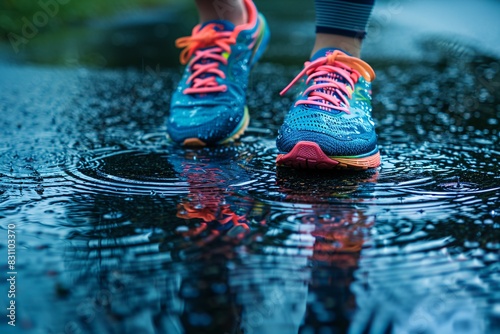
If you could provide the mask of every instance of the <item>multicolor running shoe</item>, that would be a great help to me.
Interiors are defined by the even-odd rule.
[[[366,63],[358,58],[350,56],[338,49],[322,49],[317,52],[298,75],[281,93],[282,95],[301,80],[302,89],[279,131],[277,142],[278,151],[277,165],[299,168],[328,169],[366,169],[380,166],[380,158],[374,124],[371,114],[371,81],[376,77],[373,69]]]
[[[251,0],[245,0],[249,20],[247,24],[235,26],[230,22],[221,20],[216,20],[197,25],[193,30],[191,36],[180,38],[176,41],[176,46],[183,49],[180,56],[181,63],[187,65],[182,78],[176,90],[173,94],[167,128],[168,135],[172,140],[185,146],[200,146],[221,144],[235,140],[242,135],[249,123],[249,116],[246,104],[246,93],[250,69],[262,55],[269,40],[270,34],[264,17],[259,13]]]

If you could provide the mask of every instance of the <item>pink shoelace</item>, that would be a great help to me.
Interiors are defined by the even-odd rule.
[[[311,62],[306,62],[304,68],[280,94],[283,95],[305,75],[307,75],[306,84],[309,84],[313,80],[314,84],[308,87],[302,94],[308,98],[299,100],[294,105],[315,105],[324,110],[331,110],[333,109],[345,112],[349,114],[349,100],[352,96],[354,86],[362,75],[369,83],[375,78],[375,74],[372,68],[365,62],[358,58],[349,56],[339,50],[335,50],[334,52]],[[336,80],[337,77],[345,80],[345,82]]]
[[[191,85],[191,87],[184,90],[184,94],[198,94],[222,92],[227,91],[227,86],[219,84],[215,77],[226,78],[225,73],[219,69],[219,64],[227,65],[228,61],[223,52],[229,53],[231,45],[237,42],[231,31],[215,31],[216,24],[208,24],[200,30],[193,32],[192,36],[182,37],[176,40],[176,46],[183,49],[180,56],[180,60],[181,64],[190,66],[192,73],[188,80]]]

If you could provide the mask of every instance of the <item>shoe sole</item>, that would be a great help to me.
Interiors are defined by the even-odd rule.
[[[258,38],[255,46],[254,52],[251,59],[251,66],[255,65],[255,64],[262,56],[269,42],[270,38],[270,32],[268,27],[267,22],[263,15],[259,14],[260,22],[262,26],[262,34]],[[236,140],[240,138],[244,133],[249,124],[250,119],[248,109],[245,105],[244,118],[236,128],[236,130],[227,138],[221,141],[215,143],[215,145],[225,144]],[[183,146],[188,147],[202,147],[207,146],[207,143],[198,138],[187,138],[182,144]]]
[[[381,162],[378,148],[375,153],[366,156],[344,157],[331,157],[326,155],[321,149],[317,143],[305,141],[301,141],[295,145],[293,149],[288,154],[280,154],[277,156],[276,163],[279,166],[283,166],[304,169],[323,169],[364,170],[379,167]]]

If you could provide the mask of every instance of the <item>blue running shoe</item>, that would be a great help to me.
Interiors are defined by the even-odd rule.
[[[371,82],[375,77],[374,71],[368,64],[337,49],[321,49],[306,64],[301,73],[281,92],[282,95],[301,79],[302,88],[298,98],[285,118],[284,123],[280,129],[276,143],[279,153],[276,161],[278,166],[286,166],[298,168],[339,169],[366,169],[380,166],[380,158],[374,124],[371,114]]]
[[[172,98],[167,127],[168,136],[174,141],[185,146],[200,146],[221,144],[235,140],[242,135],[249,123],[249,116],[246,104],[246,94],[250,69],[262,55],[269,40],[270,34],[264,17],[258,13],[256,8],[251,0],[245,0],[249,20],[247,24],[235,26],[228,21],[216,20],[197,25],[193,30],[191,36],[181,38],[176,41],[177,47],[183,48],[180,58],[182,64],[187,65],[182,78]]]

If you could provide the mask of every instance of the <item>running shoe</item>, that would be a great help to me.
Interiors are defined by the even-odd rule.
[[[374,124],[371,114],[371,81],[376,77],[373,69],[365,62],[338,49],[321,49],[306,63],[304,68],[298,75],[281,93],[282,96],[294,85],[300,82],[301,91],[293,106],[286,116],[276,142],[278,150],[277,165],[298,168],[327,169],[366,169],[380,166],[380,158]]]
[[[180,56],[181,64],[186,65],[183,76],[173,95],[168,119],[167,130],[169,137],[174,141],[185,146],[200,146],[221,144],[235,140],[243,134],[249,122],[249,116],[246,104],[246,94],[250,69],[263,54],[265,47],[268,43],[270,34],[264,17],[259,13],[251,0],[245,0],[249,20],[247,24],[235,26],[230,22],[221,20],[216,20],[197,25],[193,30],[191,36],[180,38],[176,41],[176,46],[183,49]]]

